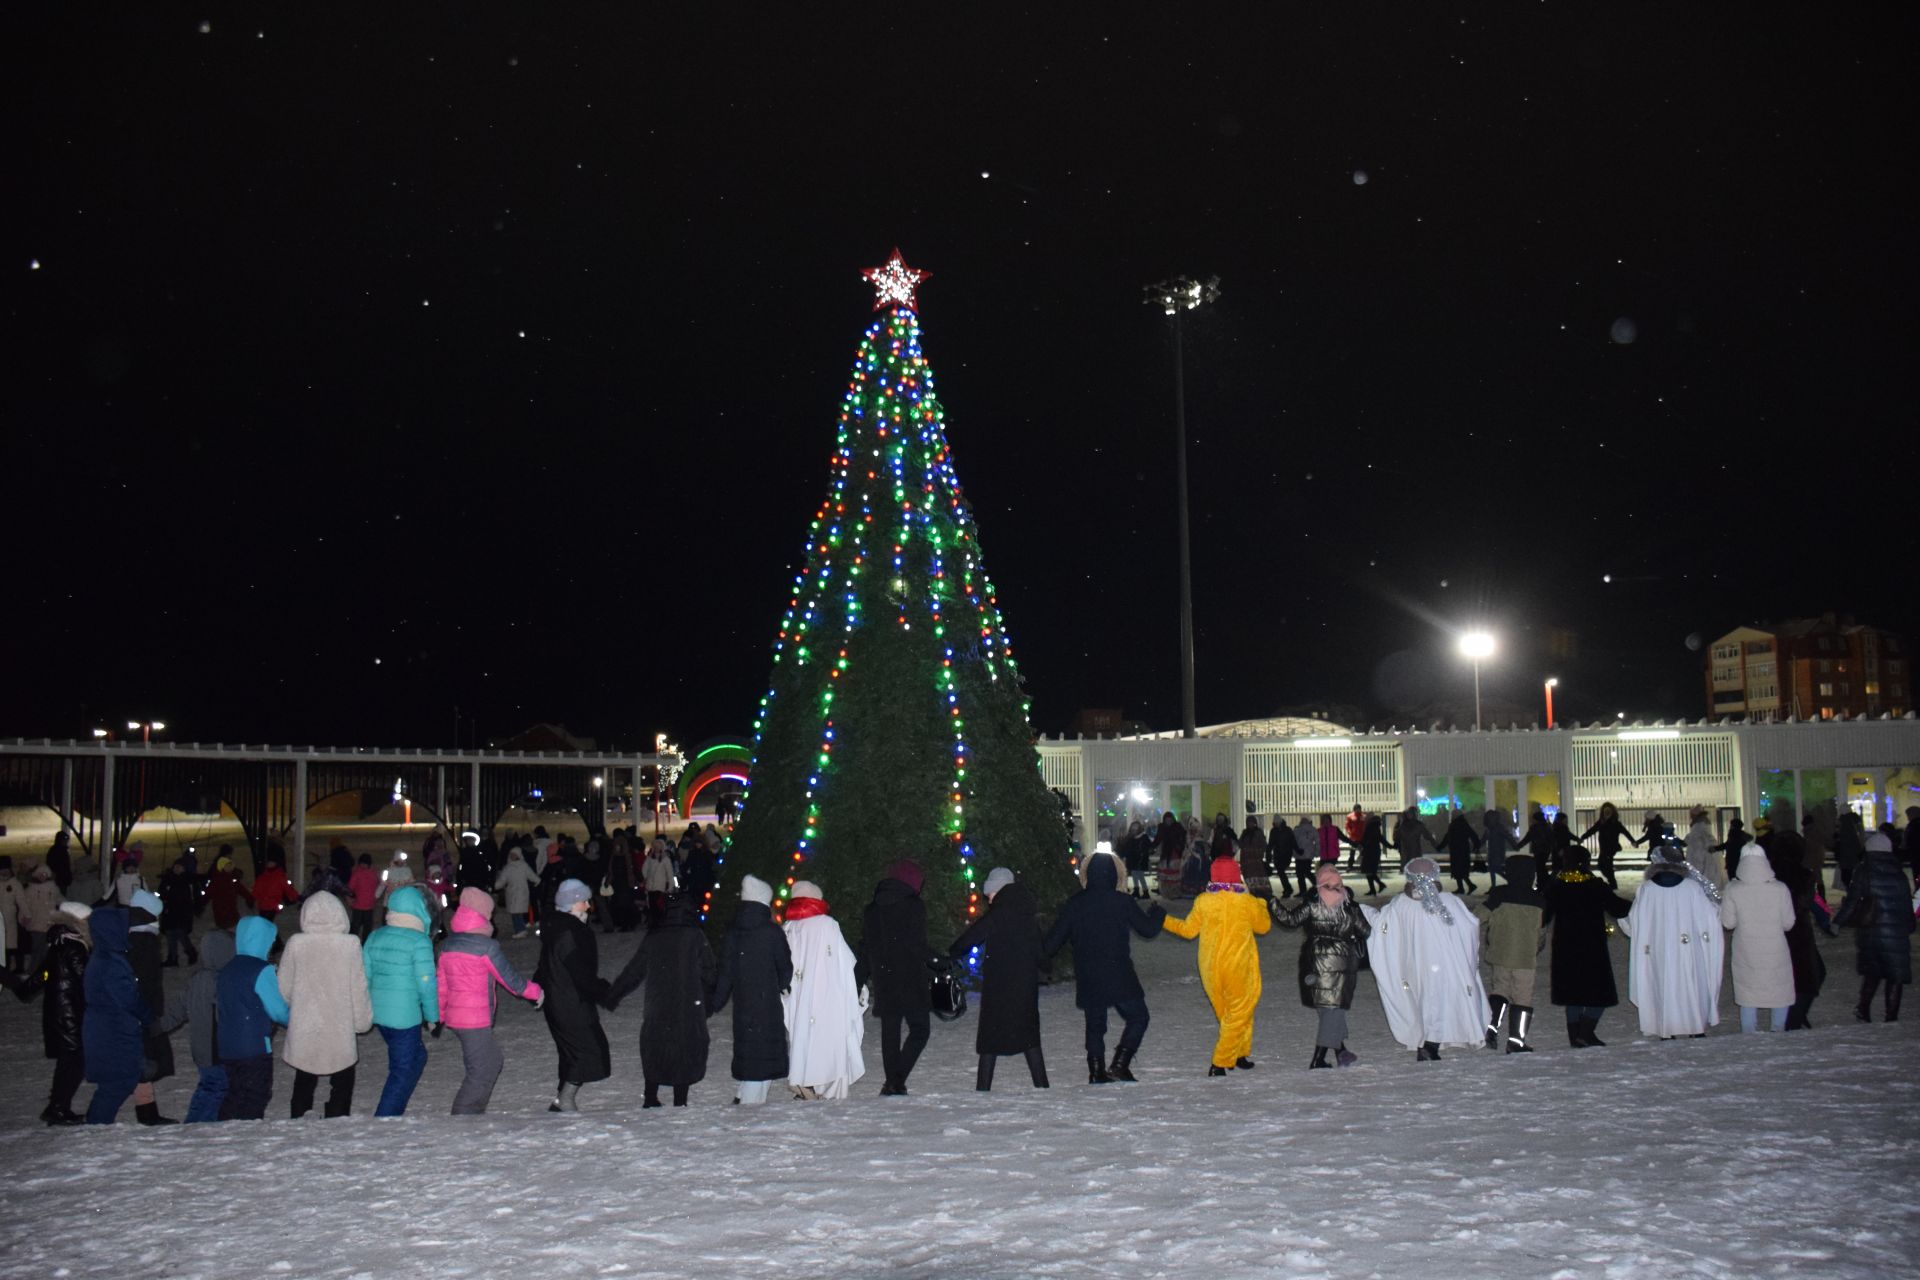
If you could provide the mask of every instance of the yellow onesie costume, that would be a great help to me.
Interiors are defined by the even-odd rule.
[[[1221,1026],[1212,1057],[1213,1066],[1230,1069],[1241,1059],[1250,1055],[1254,1014],[1263,988],[1255,937],[1269,932],[1272,917],[1264,901],[1236,888],[1240,882],[1237,866],[1224,859],[1215,862],[1214,885],[1197,899],[1185,919],[1169,916],[1163,923],[1167,932],[1199,941],[1198,961],[1202,983]],[[1233,868],[1232,880],[1224,880],[1223,863]]]

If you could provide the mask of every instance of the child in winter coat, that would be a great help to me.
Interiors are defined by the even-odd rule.
[[[84,977],[86,1006],[82,1025],[86,1078],[97,1086],[86,1114],[87,1124],[114,1124],[120,1108],[142,1080],[144,1030],[153,1016],[142,998],[128,955],[129,919],[127,910],[102,908],[88,918],[94,946]]]
[[[1040,1042],[1038,987],[1044,963],[1034,895],[1005,868],[993,868],[982,886],[989,906],[949,947],[949,956],[958,961],[975,951],[981,952],[981,1009],[976,1025],[977,1091],[990,1091],[998,1055],[1020,1054],[1025,1057],[1034,1088],[1049,1088]]]
[[[280,989],[290,1011],[282,1058],[296,1070],[290,1113],[296,1120],[310,1111],[320,1075],[332,1078],[324,1113],[327,1118],[350,1115],[358,1052],[357,1037],[372,1027],[372,1012],[360,941],[349,932],[347,909],[333,893],[321,891],[307,898],[300,908],[300,931],[288,940],[277,972]]]
[[[1538,954],[1544,942],[1542,923],[1545,897],[1538,888],[1532,856],[1517,854],[1503,858],[1503,867],[1510,869],[1508,883],[1493,886],[1474,910],[1487,929],[1482,958],[1488,972],[1486,983],[1491,1005],[1485,1040],[1487,1048],[1499,1050],[1502,1019],[1507,1023],[1506,1053],[1532,1052],[1529,1040],[1534,1010],[1533,1000]]]
[[[63,902],[52,916],[47,931],[47,943],[36,981],[45,988],[42,1016],[44,1054],[55,1062],[48,1103],[39,1116],[48,1125],[77,1125],[85,1119],[72,1111],[72,1102],[84,1075],[83,1025],[86,1006],[85,973],[93,946],[88,922],[93,908],[81,902]]]
[[[1283,928],[1304,930],[1299,960],[1301,1004],[1317,1010],[1318,1031],[1310,1068],[1329,1068],[1328,1054],[1335,1054],[1341,1067],[1353,1065],[1358,1058],[1346,1049],[1347,1018],[1371,926],[1334,864],[1323,864],[1317,873],[1316,895],[1292,908],[1275,910],[1275,922]]]
[[[1726,885],[1720,906],[1720,922],[1731,934],[1731,961],[1733,988],[1743,1033],[1758,1032],[1758,1012],[1763,1008],[1770,1010],[1770,1031],[1783,1031],[1796,995],[1791,956],[1786,936],[1796,919],[1790,891],[1773,874],[1765,849],[1748,842],[1738,858],[1735,875]]]
[[[440,1014],[435,958],[429,934],[432,916],[422,893],[414,886],[404,886],[388,896],[385,926],[371,933],[362,950],[374,1025],[387,1045],[388,1073],[375,1113],[376,1117],[403,1115],[425,1066],[427,1056],[421,1033],[423,1025],[439,1026]]]
[[[227,1092],[219,1110],[219,1120],[262,1119],[272,1094],[272,1038],[275,1027],[288,1023],[289,1011],[281,992],[277,972],[267,958],[278,937],[273,922],[256,915],[239,921],[235,930],[235,957],[224,966],[215,985],[216,1049],[227,1076]]]
[[[189,1027],[191,1050],[199,1078],[185,1117],[185,1123],[217,1122],[228,1088],[227,1072],[220,1062],[215,1036],[217,991],[220,973],[235,955],[234,935],[217,929],[203,936],[198,966],[186,986],[177,990],[168,1002],[158,1030],[165,1034],[185,1025]]]
[[[643,1108],[661,1107],[660,1086],[670,1086],[675,1106],[687,1106],[690,1087],[704,1078],[710,1041],[706,1025],[715,978],[715,959],[699,926],[697,907],[685,896],[670,897],[661,923],[651,929],[610,987],[603,1005],[610,1010],[645,980],[646,989],[639,1044],[645,1090]]]
[[[1225,1076],[1231,1069],[1251,1070],[1256,1064],[1250,1059],[1254,1013],[1262,991],[1256,937],[1270,932],[1271,918],[1265,904],[1247,894],[1236,861],[1224,858],[1214,860],[1207,889],[1184,918],[1170,916],[1162,923],[1166,931],[1180,937],[1199,940],[1199,966],[1202,983],[1221,1026],[1207,1075]],[[1331,827],[1330,815],[1323,830]]]
[[[451,1115],[483,1115],[505,1061],[493,1032],[495,1010],[493,988],[495,982],[540,1008],[544,998],[543,987],[517,973],[492,935],[492,920],[462,903],[453,914],[450,933],[437,962],[438,998],[442,1017],[461,1044],[465,1074],[452,1104]]]
[[[374,910],[380,887],[380,878],[373,868],[371,854],[361,854],[347,879],[346,888],[350,912],[351,932],[363,941],[371,934]]]
[[[164,969],[159,931],[163,904],[154,892],[140,888],[132,894],[128,956],[151,1021],[158,1018],[165,1008]],[[169,1125],[177,1122],[160,1114],[153,1084],[174,1074],[174,1059],[169,1036],[157,1030],[157,1022],[144,1036],[142,1074],[133,1096],[137,1120],[144,1125]]]
[[[793,967],[790,948],[783,929],[771,918],[772,888],[768,883],[750,874],[742,878],[742,903],[722,943],[720,972],[710,1010],[715,1014],[733,1002],[733,1049],[731,1073],[736,1082],[735,1102],[754,1105],[766,1102],[772,1080],[785,1078],[788,1072],[787,1038],[781,996],[790,989]]]
[[[253,902],[261,918],[274,922],[284,907],[297,900],[298,895],[277,858],[269,853],[264,867],[256,878],[251,893]]]
[[[512,926],[512,938],[523,938],[527,930],[530,905],[538,878],[526,862],[518,846],[507,850],[507,861],[495,878],[493,886],[496,890],[504,890],[504,904]]]

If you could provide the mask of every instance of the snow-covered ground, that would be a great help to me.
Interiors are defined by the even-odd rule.
[[[728,1016],[716,1017],[708,1077],[687,1109],[639,1110],[638,997],[608,1019],[617,1076],[584,1091],[579,1117],[546,1115],[554,1057],[540,1014],[509,999],[500,1016],[509,1061],[488,1118],[456,1120],[444,1114],[461,1074],[457,1044],[438,1040],[409,1117],[371,1119],[385,1060],[379,1037],[364,1038],[355,1116],[285,1120],[292,1075],[281,1067],[267,1123],[138,1129],[129,1109],[116,1129],[47,1130],[35,1120],[47,1082],[35,1008],[0,1000],[0,1167],[7,1169],[0,1275],[25,1277],[494,1276],[1237,1276],[1890,1276],[1919,1274],[1920,1025],[1856,1025],[1851,937],[1822,941],[1832,973],[1808,1033],[1739,1037],[1729,996],[1718,1033],[1700,1041],[1639,1042],[1628,1004],[1601,1023],[1607,1049],[1569,1051],[1557,1009],[1544,1008],[1534,1056],[1459,1051],[1426,1065],[1391,1043],[1370,976],[1363,977],[1352,1023],[1358,1068],[1307,1073],[1314,1019],[1294,998],[1295,939],[1276,932],[1263,942],[1267,990],[1256,1031],[1256,1072],[1204,1078],[1214,1025],[1195,976],[1193,945],[1168,937],[1134,947],[1154,1014],[1134,1085],[1086,1086],[1080,1020],[1065,984],[1041,995],[1052,1090],[1033,1091],[1018,1060],[1003,1061],[993,1094],[973,1092],[972,1017],[939,1025],[906,1099],[880,1099],[876,1026],[868,1023],[868,1076],[847,1102],[730,1107]],[[164,1112],[183,1114],[191,1068],[160,1087]],[[606,939],[603,972],[622,962],[637,936]],[[507,944],[530,967],[533,943]]]

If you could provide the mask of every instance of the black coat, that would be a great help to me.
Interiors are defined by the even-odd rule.
[[[557,911],[541,921],[541,952],[534,976],[544,991],[542,1011],[559,1056],[559,1076],[564,1083],[586,1084],[608,1079],[611,1073],[609,1044],[598,1017],[598,1003],[607,993],[610,984],[598,975],[596,938],[592,928],[569,912]]]
[[[1302,1005],[1317,1009],[1350,1009],[1371,925],[1349,891],[1344,905],[1334,912],[1323,908],[1317,891],[1295,907],[1274,913],[1275,923],[1283,928],[1304,930],[1298,965],[1298,977]]]
[[[1611,1008],[1619,1002],[1607,940],[1606,917],[1623,918],[1631,909],[1631,903],[1615,894],[1605,881],[1583,872],[1566,872],[1551,877],[1546,883],[1542,925],[1553,925],[1550,965],[1552,1004]]]
[[[83,1052],[82,1028],[86,1007],[84,976],[90,954],[90,946],[72,925],[61,919],[54,922],[49,929],[47,950],[41,973],[45,988],[42,1021],[44,1051],[47,1058]]]
[[[1469,878],[1472,870],[1472,860],[1482,843],[1480,835],[1472,829],[1462,814],[1456,813],[1438,844],[1449,855],[1449,876],[1462,880]]]
[[[1072,945],[1075,959],[1076,1005],[1083,1009],[1102,1009],[1145,997],[1130,958],[1130,932],[1148,939],[1160,933],[1165,914],[1156,904],[1151,913],[1142,910],[1135,899],[1118,891],[1118,878],[1111,858],[1094,858],[1088,865],[1088,886],[1068,899],[1045,938],[1042,950],[1049,959],[1065,945]]]
[[[138,986],[140,998],[150,1012],[166,1008],[161,941],[157,933],[145,931],[130,932],[128,953]],[[148,1083],[171,1077],[176,1071],[170,1038],[166,1033],[147,1034],[143,1040],[143,1064],[141,1081]]]
[[[1020,1054],[1040,1044],[1038,996],[1043,960],[1036,899],[1024,885],[1014,882],[1001,888],[985,910],[949,948],[950,956],[961,960],[975,947],[982,949],[980,1006],[975,1052],[982,1055]]]
[[[1835,924],[1856,926],[1857,971],[1861,976],[1903,983],[1912,982],[1910,939],[1915,930],[1911,887],[1893,852],[1869,850],[1854,874],[1848,896],[1835,919]]]
[[[176,873],[171,868],[160,877],[158,892],[162,905],[160,923],[163,930],[189,930],[200,905],[199,892],[194,877],[184,871]]]
[[[640,1050],[644,1080],[655,1085],[688,1086],[704,1079],[710,1040],[706,1024],[716,973],[715,957],[700,929],[696,909],[685,898],[672,899],[660,924],[652,928],[613,984],[607,998],[612,1006],[645,981],[645,1003],[640,1032]]]
[[[931,1010],[929,962],[940,958],[928,943],[925,907],[919,894],[902,881],[890,878],[881,880],[863,914],[862,934],[856,957],[855,982],[870,989],[872,1011],[880,1017]]]
[[[731,1075],[739,1081],[764,1081],[784,1078],[788,1072],[788,1049],[782,995],[790,987],[793,969],[790,948],[783,928],[774,922],[769,906],[756,902],[743,902],[722,941],[718,980],[713,993],[711,1011],[716,1013],[732,1002],[733,1045]]]

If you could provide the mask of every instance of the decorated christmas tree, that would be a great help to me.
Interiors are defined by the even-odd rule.
[[[839,415],[826,496],[808,528],[804,568],[795,577],[775,644],[772,679],[756,718],[751,781],[726,870],[759,874],[783,897],[798,878],[815,881],[846,920],[867,900],[888,862],[907,856],[921,863],[934,941],[985,907],[978,888],[992,866],[1012,868],[1048,908],[1073,887],[1067,836],[1058,802],[1042,781],[1020,677],[991,579],[986,574],[975,520],[958,482],[929,363],[923,354],[914,293],[928,273],[908,268],[897,250],[886,264],[863,273],[877,288],[876,318],[861,341]]]

